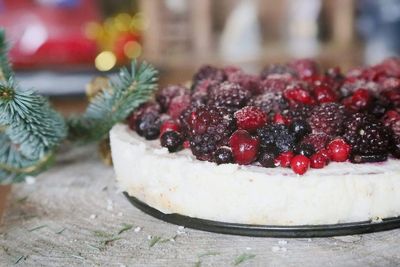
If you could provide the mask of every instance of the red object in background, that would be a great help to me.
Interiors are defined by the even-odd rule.
[[[87,38],[84,32],[86,23],[93,21],[100,22],[100,16],[95,0],[0,0],[0,27],[5,27],[7,37],[11,45],[10,56],[14,66],[18,68],[47,67],[55,67],[66,68],[74,66],[87,65],[92,65],[98,50],[96,42]]]

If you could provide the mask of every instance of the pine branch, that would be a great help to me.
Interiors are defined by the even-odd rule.
[[[126,119],[131,113],[135,109],[150,99],[157,88],[158,72],[149,64],[145,63],[139,64],[132,60],[130,73],[126,68],[121,69],[119,76],[119,81],[111,83],[111,87],[104,89],[93,98],[86,111],[81,117],[70,118],[68,122],[69,126],[69,139],[86,142],[97,141],[107,136],[109,131],[113,125]]]
[[[13,71],[12,73],[11,65],[8,59],[7,54],[8,50],[7,45],[5,39],[5,35],[4,30],[0,28],[0,81],[5,81],[12,77],[13,75]]]

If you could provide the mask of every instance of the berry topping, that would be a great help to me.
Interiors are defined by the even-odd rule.
[[[218,86],[212,86],[209,91],[209,100],[210,104],[220,107],[224,107],[230,110],[235,111],[245,106],[251,96],[251,93],[238,84],[233,83],[229,82],[224,82]]]
[[[261,146],[264,150],[268,150],[272,147],[276,147],[279,153],[288,151],[293,150],[295,143],[295,137],[289,131],[288,126],[281,124],[270,124],[272,125],[267,125],[257,130],[257,134],[259,138]]]
[[[315,153],[315,148],[310,144],[301,144],[297,146],[295,150],[295,154],[299,155],[303,155],[307,157],[309,157]]]
[[[289,130],[295,137],[297,141],[302,139],[305,136],[310,133],[311,133],[311,126],[304,120],[294,120],[289,126]]]
[[[308,169],[310,165],[310,159],[303,155],[297,155],[292,158],[290,165],[292,169],[296,174],[303,175]]]
[[[180,130],[180,124],[173,120],[167,120],[163,122],[160,129],[160,135],[164,135],[162,134],[168,131],[174,131],[179,132]]]
[[[214,160],[218,165],[222,164],[233,163],[234,161],[232,152],[231,148],[227,147],[228,146],[224,146],[219,148],[214,152]]]
[[[343,162],[347,160],[349,156],[351,148],[349,144],[347,144],[343,139],[339,139],[339,138],[332,141],[328,144],[327,148],[329,152],[330,159],[337,162]]]
[[[324,103],[335,102],[339,99],[338,98],[336,94],[329,86],[325,85],[321,84],[323,85],[319,85],[314,88],[313,92],[317,101],[320,103]]]
[[[233,156],[236,163],[243,165],[249,164],[256,160],[258,154],[259,148],[259,141],[256,137],[252,137],[247,131],[243,130],[236,130],[230,138],[229,143],[232,149]]]
[[[298,76],[302,79],[313,76],[318,74],[318,66],[316,62],[310,59],[299,59],[293,61],[289,63],[289,66],[295,70]]]
[[[273,123],[278,124],[283,124],[287,125],[289,122],[287,118],[281,114],[279,113],[278,113],[274,115],[273,118]]]
[[[250,132],[254,132],[256,129],[260,128],[265,125],[267,121],[267,117],[263,111],[260,108],[252,106],[247,106],[243,108],[234,113],[234,117],[235,117],[238,128],[240,128],[246,130]]]
[[[323,153],[322,152],[318,152],[314,154],[310,157],[310,166],[311,168],[320,169],[325,167],[329,162],[329,157]]]
[[[182,147],[183,141],[182,135],[175,131],[167,131],[161,135],[160,141],[162,146],[167,148],[169,152],[175,152],[179,150]]]
[[[189,93],[188,89],[186,87],[179,85],[170,85],[165,87],[158,91],[156,95],[156,99],[159,104],[160,104],[162,111],[167,111],[172,100],[174,98],[178,96],[182,96]]]
[[[300,104],[309,105],[313,105],[315,101],[307,90],[299,86],[295,86],[293,87],[288,87],[283,93],[284,98],[292,105]]]
[[[168,108],[168,115],[172,116],[170,117],[174,119],[180,118],[179,117],[183,110],[185,110],[190,104],[191,100],[189,95],[180,95],[182,96],[177,96],[172,99]]]
[[[355,156],[377,156],[381,155],[386,157],[389,151],[390,139],[390,131],[379,121],[375,117],[371,115],[359,113],[355,113],[350,116],[344,123],[345,132],[343,137],[350,146],[351,144],[352,152],[352,158],[355,158]],[[378,159],[381,157],[375,157]]]
[[[253,97],[248,103],[248,105],[260,107],[266,114],[274,114],[279,113],[286,109],[287,109],[288,105],[286,101],[282,96],[282,93],[276,92],[267,92],[260,95]]]
[[[225,80],[225,76],[224,72],[220,69],[216,67],[208,65],[204,65],[206,66],[201,67],[195,75],[194,74],[193,81],[196,82],[203,80],[212,80],[216,81],[221,82]]]
[[[286,151],[288,152],[284,152],[278,155],[275,160],[275,164],[276,166],[280,166],[285,168],[290,167],[290,164],[293,157],[295,156],[293,152],[291,151]]]
[[[327,134],[322,133],[318,133],[316,134],[310,134],[304,137],[302,141],[300,142],[303,144],[310,144],[314,147],[316,151],[318,151],[326,147],[326,146],[331,139]]]
[[[148,140],[153,140],[158,138],[160,133],[161,120],[159,114],[157,113],[151,112],[147,112],[149,113],[145,113],[139,117],[136,121],[136,130],[139,135],[144,137]]]
[[[311,115],[312,107],[304,105],[298,105],[294,107],[293,107],[284,114],[285,115],[291,120],[296,120],[298,119],[305,120]]]
[[[361,88],[355,91],[352,96],[348,97],[343,100],[343,103],[347,110],[354,112],[356,112],[364,110],[368,108],[372,102],[373,98],[369,90]]]
[[[272,168],[276,167],[275,161],[276,155],[274,152],[263,152],[259,157],[258,161],[261,165],[262,166],[268,168]]]
[[[323,133],[331,136],[335,136],[339,135],[342,131],[342,124],[345,117],[345,112],[344,107],[336,103],[326,103],[315,107],[312,111],[308,121],[312,129],[312,133]]]

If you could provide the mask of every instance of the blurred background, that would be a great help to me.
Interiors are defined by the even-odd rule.
[[[11,48],[10,54],[21,85],[26,88],[34,88],[46,95],[65,113],[78,112],[85,107],[85,86],[95,75],[115,75],[117,69],[135,58],[153,63],[160,71],[160,84],[181,83],[190,79],[196,69],[203,64],[224,65],[238,65],[252,73],[258,73],[265,64],[284,62],[292,58],[313,57],[323,66],[340,66],[344,71],[361,64],[373,64],[389,56],[400,55],[400,0],[230,0],[56,0],[0,0],[0,27],[5,27]]]

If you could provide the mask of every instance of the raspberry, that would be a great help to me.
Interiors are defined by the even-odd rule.
[[[233,163],[233,156],[231,148],[225,146],[218,148],[214,153],[214,160],[218,165],[222,164]]]
[[[180,124],[173,120],[167,120],[163,122],[160,129],[160,135],[168,131],[174,131],[179,132],[180,130]]]
[[[365,110],[369,107],[372,102],[373,98],[369,90],[361,88],[361,89],[356,90],[352,96],[348,97],[343,100],[343,103],[347,110],[354,112]]]
[[[158,91],[155,97],[157,102],[160,104],[162,112],[163,111],[167,111],[172,100],[174,98],[178,96],[182,96],[188,94],[189,92],[187,88],[183,86],[179,85],[170,85],[165,87]]]
[[[386,127],[390,127],[395,135],[400,135],[400,115],[397,111],[393,110],[390,110],[386,112],[382,119],[382,121]]]
[[[289,131],[295,136],[296,140],[297,141],[301,140],[301,139],[312,131],[311,126],[304,120],[293,120],[289,126]]]
[[[209,79],[207,80],[212,80],[220,82],[224,81],[226,77],[225,76],[224,72],[220,69],[213,66],[208,65],[204,65],[206,66],[201,67],[198,71],[194,76],[193,79],[194,83],[196,83],[199,81]]]
[[[178,119],[183,110],[185,110],[190,104],[191,100],[189,95],[180,95],[182,96],[177,96],[172,99],[169,106],[168,110],[168,114],[170,115],[172,119]]]
[[[303,155],[307,157],[309,157],[315,153],[315,148],[310,144],[300,144],[296,147],[295,152],[295,154],[299,155]]]
[[[152,140],[157,139],[160,133],[160,129],[161,123],[160,117],[158,113],[150,112],[146,113],[145,113],[138,118],[136,122],[136,127],[135,127],[137,132],[140,136],[144,136],[147,140]]]
[[[308,169],[310,165],[310,159],[303,155],[297,155],[292,158],[290,165],[292,169],[296,174],[303,175]]]
[[[335,102],[339,99],[338,98],[336,94],[331,88],[326,85],[324,85],[322,84],[315,87],[313,90],[314,95],[316,99],[319,103],[324,103]]]
[[[283,93],[284,98],[289,102],[292,106],[298,104],[311,105],[315,103],[315,101],[307,90],[301,87],[297,86],[294,87],[288,86]]]
[[[267,125],[261,128],[257,129],[257,134],[259,138],[261,146],[264,150],[268,150],[272,147],[276,147],[279,153],[288,151],[293,150],[295,142],[295,138],[289,131],[287,126],[282,124],[270,124],[272,125]]]
[[[183,143],[183,140],[182,135],[175,131],[168,131],[164,133],[161,136],[160,140],[161,146],[166,147],[170,153],[175,152],[180,149]]]
[[[311,168],[320,169],[324,167],[329,163],[329,159],[327,156],[320,152],[318,152],[316,153],[310,157],[310,166]]]
[[[237,71],[233,73],[231,73],[228,77],[228,81],[234,83],[238,84],[248,91],[255,95],[259,94],[261,93],[260,84],[260,80],[258,76],[247,74],[241,71]]]
[[[259,146],[259,140],[256,138],[251,136],[247,131],[243,130],[237,130],[231,136],[229,141],[236,164],[237,163],[242,165],[246,165],[251,163],[256,160],[258,154]]]
[[[193,154],[198,158],[204,160],[212,160],[212,154],[219,146],[227,143],[230,135],[235,130],[235,122],[233,116],[226,109],[222,108],[206,106],[202,106],[200,107],[191,107],[183,112],[181,119],[181,124],[185,130],[190,142],[190,146]]]
[[[278,155],[275,160],[275,164],[276,166],[280,166],[286,168],[290,166],[290,163],[293,157],[294,157],[294,153],[291,151],[286,151],[288,152],[284,152]]]
[[[295,70],[298,76],[302,79],[316,75],[319,73],[318,68],[318,66],[316,62],[312,60],[308,59],[297,59],[299,60],[295,60],[289,63],[289,66]]]
[[[319,150],[324,149],[330,140],[332,138],[326,134],[322,133],[319,133],[315,134],[310,134],[304,137],[302,141],[300,142],[303,144],[310,144],[314,147],[316,151],[321,151]]]
[[[344,107],[336,103],[325,103],[320,106],[316,106],[312,111],[308,121],[312,129],[312,133],[324,133],[328,135],[333,136],[339,135],[342,131],[342,124],[345,117],[345,112]]]
[[[282,96],[282,93],[278,92],[267,92],[260,95],[254,97],[249,100],[248,105],[260,107],[266,114],[272,114],[279,113],[286,109],[288,107],[288,103],[286,101]]]
[[[263,111],[260,108],[252,106],[247,106],[235,112],[234,115],[238,128],[240,128],[246,130],[250,132],[254,132],[257,129],[265,125],[267,121],[267,117]]]
[[[230,110],[235,111],[245,106],[251,96],[251,93],[238,84],[227,82],[225,82],[219,85],[211,87],[209,91],[209,98],[210,104],[220,107],[224,107]]]
[[[350,116],[344,123],[344,128],[345,132],[343,136],[346,141],[352,148],[352,153],[353,159],[355,155],[363,156],[382,155],[387,156],[389,149],[389,144],[391,136],[388,128],[384,126],[381,122],[371,115],[359,113],[355,113]]]
[[[264,80],[259,81],[259,85],[261,93],[282,93],[286,88],[288,84],[288,81],[281,79],[268,79]]]

